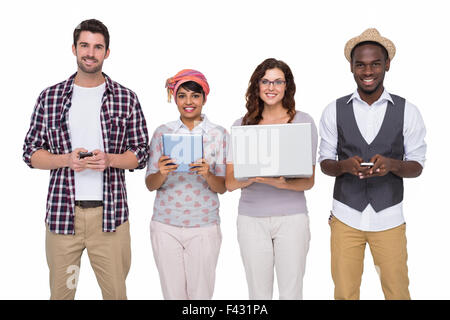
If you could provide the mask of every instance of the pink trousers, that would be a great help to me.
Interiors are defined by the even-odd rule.
[[[150,232],[154,258],[159,272],[161,285],[164,299],[173,300],[207,300],[212,298],[214,290],[215,278],[215,273],[222,237],[219,225],[194,228],[176,227],[154,221],[150,223]]]

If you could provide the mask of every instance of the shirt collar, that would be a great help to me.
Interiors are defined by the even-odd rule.
[[[394,106],[394,102],[391,96],[385,88],[381,96],[380,97],[374,104],[383,102],[388,101],[390,101]],[[356,99],[362,102],[364,102],[361,98],[358,92],[358,90],[355,90],[355,91],[352,95],[347,102],[348,105],[353,99]]]
[[[74,83],[74,79],[77,73],[75,73],[69,77],[66,81],[63,91],[63,95],[71,95],[73,91]],[[110,77],[108,76],[104,73],[102,73],[105,79],[105,90],[108,94],[109,93],[117,94],[114,84]]]
[[[196,130],[198,128],[202,130],[202,132],[206,134],[213,126],[211,122],[208,119],[205,114],[201,114],[202,120],[201,122],[194,127],[192,131]],[[182,119],[178,119],[178,120],[168,123],[167,126],[175,132],[180,129],[183,128],[187,128],[185,129],[189,130],[181,120]]]

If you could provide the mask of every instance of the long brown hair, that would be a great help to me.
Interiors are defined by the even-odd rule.
[[[251,76],[246,94],[246,104],[247,112],[242,121],[242,125],[251,125],[258,124],[262,119],[262,113],[265,105],[259,95],[259,82],[264,76],[267,70],[277,68],[283,71],[286,82],[286,88],[282,103],[283,108],[287,109],[287,113],[291,116],[288,122],[291,122],[295,116],[295,103],[294,96],[296,89],[293,75],[288,65],[283,61],[272,58],[268,58],[259,65],[257,67]]]

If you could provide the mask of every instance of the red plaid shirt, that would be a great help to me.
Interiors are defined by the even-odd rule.
[[[130,90],[111,80],[108,76],[104,74],[106,84],[102,102],[100,119],[103,136],[104,152],[109,153],[121,154],[128,150],[134,153],[138,160],[138,169],[144,168],[148,157],[148,134],[145,120],[136,94]],[[75,74],[67,80],[46,89],[41,93],[37,101],[31,120],[30,128],[25,138],[23,149],[23,160],[31,167],[31,157],[34,152],[42,148],[53,154],[64,154],[72,152],[69,129],[69,111],[73,89]],[[50,231],[60,234],[74,234],[75,185],[74,180],[74,171],[68,167],[50,170],[50,180],[47,199],[46,220]],[[103,189],[103,232],[114,232],[117,227],[128,220],[128,211],[125,178],[125,170],[111,167],[104,170]]]

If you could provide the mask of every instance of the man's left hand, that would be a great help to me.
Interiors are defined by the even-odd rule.
[[[384,176],[391,171],[392,171],[393,165],[393,159],[391,159],[377,154],[371,158],[370,162],[374,163],[373,167],[371,167],[366,175],[362,175],[358,176],[362,179],[379,176]]]
[[[96,149],[97,150],[92,151],[94,156],[85,158],[85,159],[88,163],[85,167],[93,170],[102,172],[103,171],[110,166],[110,160],[107,154],[100,150]]]

